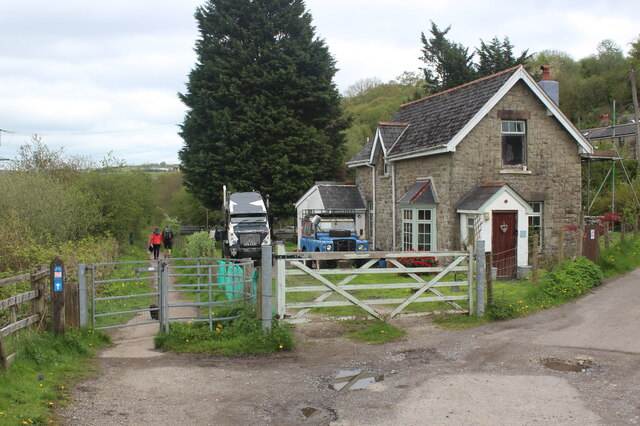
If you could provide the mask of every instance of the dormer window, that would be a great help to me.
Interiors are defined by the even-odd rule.
[[[503,167],[512,168],[524,168],[526,165],[526,122],[523,120],[505,120],[501,122],[502,146],[502,161]]]

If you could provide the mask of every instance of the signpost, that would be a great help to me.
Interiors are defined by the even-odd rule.
[[[65,328],[65,305],[64,282],[64,262],[56,256],[51,263],[50,270],[52,297],[52,329],[55,334],[64,334]]]

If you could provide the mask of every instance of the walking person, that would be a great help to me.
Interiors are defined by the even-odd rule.
[[[170,258],[173,244],[174,235],[169,225],[166,225],[165,229],[164,229],[162,234],[164,243],[165,251],[165,258]]]
[[[149,238],[149,244],[152,249],[154,260],[157,260],[159,257],[160,250],[163,240],[163,234],[156,228],[151,234]]]

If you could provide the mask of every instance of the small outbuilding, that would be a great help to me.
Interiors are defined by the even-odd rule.
[[[295,203],[296,211],[296,226],[298,237],[297,236],[298,245],[301,237],[303,219],[308,216],[317,215],[348,216],[354,218],[356,230],[359,235],[366,235],[365,222],[366,224],[366,206],[363,195],[355,184],[328,181],[326,182],[318,182],[310,189]]]

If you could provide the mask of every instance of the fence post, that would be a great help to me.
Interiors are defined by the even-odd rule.
[[[64,262],[56,256],[50,264],[50,276],[52,296],[52,329],[55,334],[64,334],[65,328],[65,303]]]
[[[485,308],[485,287],[486,277],[485,273],[486,269],[485,260],[485,241],[481,240],[476,242],[476,303],[475,316],[483,316]]]
[[[539,259],[538,246],[539,248],[539,235],[536,233],[533,237],[532,258],[532,283],[536,284],[538,279]]]
[[[272,245],[262,245],[262,260],[261,264],[262,272],[262,320],[262,330],[264,334],[266,334],[271,331],[272,313]]]
[[[45,320],[45,295],[46,289],[45,282],[43,278],[37,279],[37,274],[43,271],[45,267],[44,265],[40,265],[32,271],[30,275],[31,289],[38,292],[38,296],[33,300],[32,307],[32,313],[40,315],[38,329],[40,329]]]
[[[493,259],[492,252],[485,252],[485,262],[486,266],[485,270],[487,294],[487,301],[490,305],[493,301],[493,282],[492,271]]]
[[[604,238],[605,248],[608,248],[610,243],[609,236],[609,223],[607,222],[606,221],[603,227],[604,229]]]
[[[467,279],[468,283],[468,296],[469,300],[468,302],[469,316],[473,315],[474,311],[474,307],[473,302],[474,302],[473,293],[473,258],[474,254],[473,250],[474,248],[471,243],[468,247],[468,254],[469,258],[468,263]],[[283,289],[284,291],[284,284]]]
[[[285,259],[280,257],[285,256],[285,249],[283,241],[278,241],[275,243],[276,259],[275,263],[276,267],[275,273],[276,277],[276,301],[277,316],[282,319],[285,318],[286,292],[285,283],[286,285],[285,276],[285,271],[286,263]]]
[[[158,285],[160,289],[160,298],[161,304],[160,315],[160,330],[164,329],[167,334],[170,330],[169,329],[169,306],[168,281],[166,278],[165,265],[164,260],[158,259],[157,273],[158,277]]]
[[[79,309],[79,324],[81,328],[88,326],[88,314],[87,293],[86,270],[86,264],[78,264],[78,287]]]

